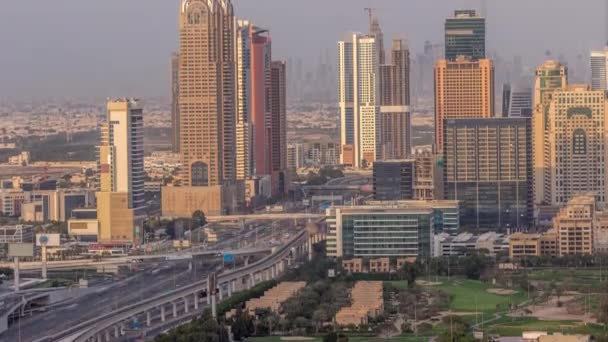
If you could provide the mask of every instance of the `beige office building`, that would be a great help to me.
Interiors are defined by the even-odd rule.
[[[436,153],[441,154],[443,150],[444,124],[447,119],[476,118],[489,118],[494,116],[494,69],[492,61],[488,59],[473,60],[469,57],[459,56],[453,62],[442,58],[435,63],[435,139]]]
[[[596,223],[596,202],[593,196],[579,196],[572,198],[564,208],[560,209],[559,214],[553,219],[553,226],[558,235],[558,247],[560,256],[582,254],[592,254],[594,250],[593,247],[593,230]]]
[[[513,233],[509,238],[509,255],[511,259],[515,259],[528,256],[557,256],[559,253],[557,232],[555,230],[551,230],[541,234]]]
[[[180,119],[182,182],[183,186],[211,186],[231,183],[235,180],[236,148],[235,127],[236,123],[235,84],[235,23],[232,2],[228,0],[181,0],[179,27],[180,36],[179,69],[179,103]]]
[[[142,105],[137,99],[118,99],[109,101],[107,105],[107,120],[102,127],[102,138],[99,153],[100,191],[96,193],[97,201],[97,213],[99,224],[99,240],[104,241],[137,243],[141,241],[143,231],[144,187],[143,138],[143,112]]]
[[[545,168],[545,164],[550,156],[550,152],[548,142],[550,133],[549,126],[549,107],[552,97],[554,91],[566,88],[567,84],[567,67],[554,60],[550,60],[537,67],[534,93],[533,118],[533,136],[534,180],[534,199],[536,205],[543,204],[551,204],[550,193],[545,194],[545,189],[550,186],[546,177],[546,171],[550,172],[550,168]]]
[[[598,204],[602,206],[606,203],[606,186],[608,181],[606,169],[608,158],[608,146],[606,142],[606,134],[608,130],[608,123],[606,119],[607,105],[605,90],[593,90],[587,85],[571,85],[564,89],[560,89],[552,91],[546,115],[547,121],[544,126],[546,130],[543,144],[542,185],[543,202],[548,205],[557,206],[566,205],[571,198],[582,193],[590,193],[594,195]]]

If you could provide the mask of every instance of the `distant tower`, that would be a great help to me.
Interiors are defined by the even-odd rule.
[[[62,111],[64,115],[65,124],[66,138],[66,142],[72,142],[73,137],[72,126],[72,121],[69,113],[65,112]]]
[[[385,63],[385,53],[384,48],[383,33],[379,24],[379,21],[377,17],[374,13],[375,9],[373,8],[365,8],[365,10],[368,14],[369,20],[369,34],[376,38],[376,42],[378,46],[379,61],[380,65]]]

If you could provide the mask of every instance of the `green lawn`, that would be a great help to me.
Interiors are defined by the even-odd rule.
[[[517,304],[525,300],[526,296],[521,290],[511,295],[499,295],[490,293],[485,290],[492,287],[480,281],[458,278],[452,278],[449,280],[446,278],[438,278],[442,285],[432,286],[429,287],[444,291],[452,296],[451,306],[451,310],[455,312],[478,312],[491,313],[496,312],[497,304],[500,311],[505,311],[510,303]],[[400,281],[393,281],[392,284],[398,287],[406,288],[408,283]]]

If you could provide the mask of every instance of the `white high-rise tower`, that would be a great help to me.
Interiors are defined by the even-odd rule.
[[[341,163],[357,168],[364,167],[379,158],[381,153],[380,138],[379,79],[379,60],[378,45],[374,36],[353,33],[348,40],[338,42],[339,56],[339,104],[341,115],[341,144],[342,148]]]

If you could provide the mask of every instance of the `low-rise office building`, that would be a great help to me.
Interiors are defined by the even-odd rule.
[[[344,260],[342,262],[342,266],[344,270],[348,273],[362,273],[363,271],[363,259],[361,258],[352,258],[354,259]]]
[[[476,235],[468,232],[464,232],[457,235],[451,235],[447,233],[442,233],[434,235],[433,250],[433,256],[437,257],[454,256],[462,256],[471,254],[474,251],[484,251],[491,255],[495,255],[501,251],[505,251],[509,249],[509,236],[493,232],[488,232],[480,235]]]
[[[371,273],[389,273],[391,270],[390,259],[387,257],[383,257],[381,258],[371,259],[369,262],[369,269]]]
[[[557,233],[559,255],[593,254],[595,252],[594,248],[595,236],[599,237],[608,225],[608,213],[600,212],[597,208],[595,196],[591,195],[577,196],[570,199],[565,207],[561,209],[557,216],[553,220],[553,226]]]
[[[445,230],[458,229],[458,204],[454,202],[432,201],[428,202],[418,201],[398,201],[394,202],[371,202],[367,205],[355,206],[335,206],[326,210],[326,214],[329,231],[327,235],[327,250],[330,257],[358,258],[399,257],[427,257],[431,255],[433,234],[435,230]]]

